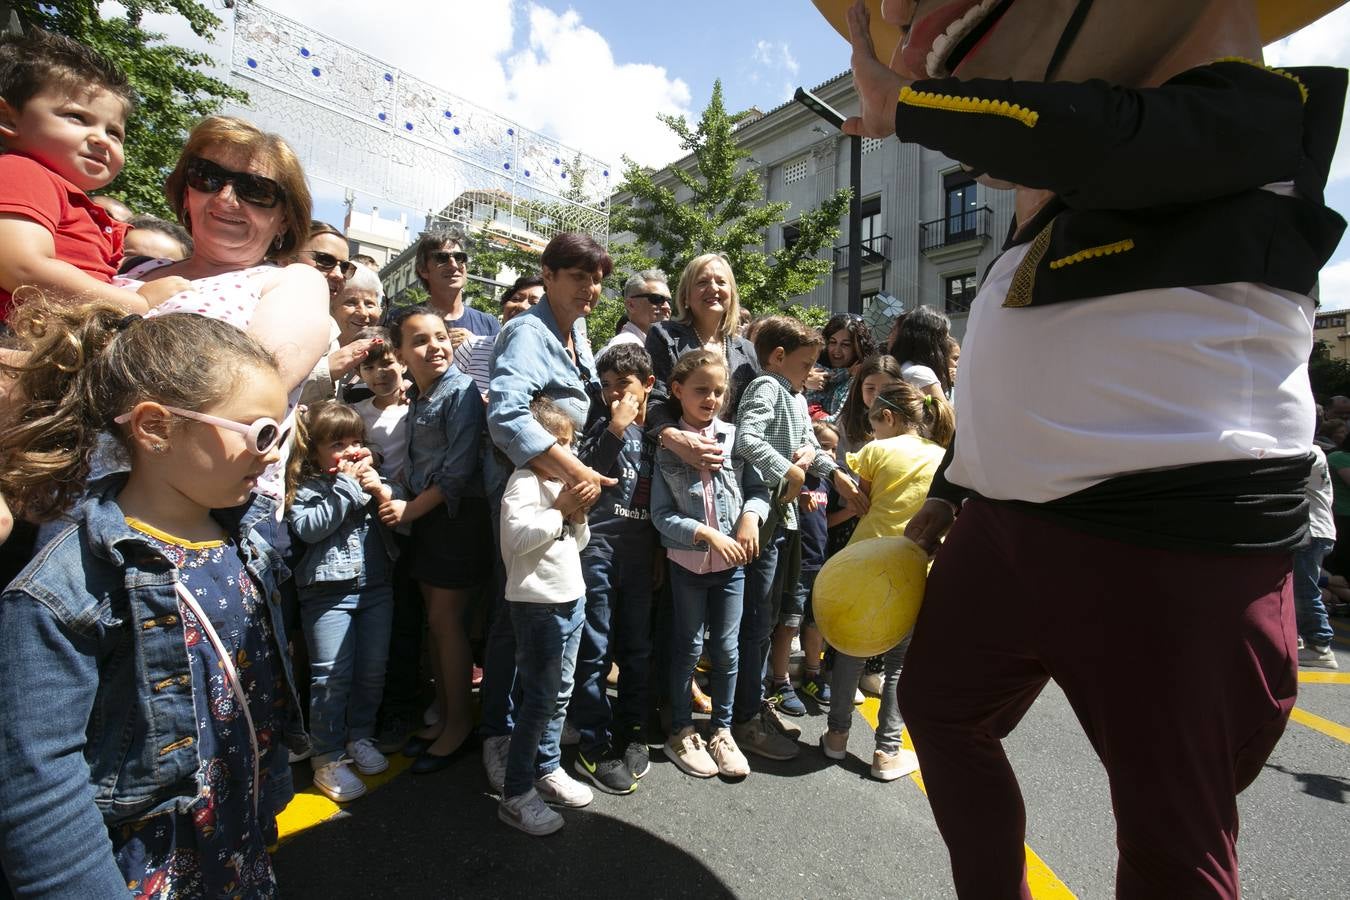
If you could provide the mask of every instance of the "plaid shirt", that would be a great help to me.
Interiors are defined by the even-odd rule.
[[[735,453],[755,468],[766,484],[774,491],[792,464],[792,455],[804,446],[811,446],[817,454],[806,470],[826,481],[830,481],[837,466],[833,458],[821,450],[804,408],[787,380],[777,373],[768,373],[753,379],[742,393],[736,415]],[[794,530],[798,528],[796,502],[781,505],[785,529]]]

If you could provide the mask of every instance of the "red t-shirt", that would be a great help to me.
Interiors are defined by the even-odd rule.
[[[52,233],[57,258],[76,267],[104,283],[111,283],[123,253],[123,241],[128,226],[114,220],[82,191],[35,160],[16,153],[0,154],[0,213],[22,216],[41,225]],[[7,321],[12,303],[11,293],[0,288],[0,322]]]

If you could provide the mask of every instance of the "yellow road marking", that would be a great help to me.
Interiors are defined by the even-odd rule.
[[[1029,845],[1025,845],[1026,855],[1027,880],[1032,896],[1038,900],[1061,900],[1061,898],[1077,898],[1067,886],[1034,851]],[[874,730],[877,726],[880,699],[868,695],[859,709],[860,714]],[[919,789],[926,794],[926,789],[920,772],[916,772],[909,776]],[[909,750],[913,749],[907,728],[902,734],[903,746]]]
[[[1315,672],[1299,671],[1298,676],[1299,684],[1350,684],[1350,673],[1334,672]]]
[[[300,833],[330,819],[339,813],[343,807],[311,787],[297,793],[290,803],[278,816],[279,842],[283,843]],[[413,760],[396,753],[389,755],[390,766],[386,771],[374,776],[358,776],[367,784],[368,791],[376,789],[391,780],[409,767]]]
[[[1350,745],[1350,728],[1333,721],[1321,717],[1296,707],[1291,711],[1291,720]]]

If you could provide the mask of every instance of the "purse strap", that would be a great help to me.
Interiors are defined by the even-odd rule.
[[[255,821],[258,813],[260,782],[260,755],[255,728],[247,697],[237,672],[232,656],[201,607],[181,581],[176,581],[175,588],[180,599],[194,615],[218,658],[226,680],[243,712],[253,757],[252,805]]]

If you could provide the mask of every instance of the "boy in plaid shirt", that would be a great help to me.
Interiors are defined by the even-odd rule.
[[[763,321],[754,342],[763,372],[744,390],[737,410],[735,453],[755,468],[766,484],[779,486],[776,497],[779,516],[762,530],[761,553],[747,571],[744,608],[739,637],[740,668],[733,713],[733,736],[742,749],[770,759],[791,759],[797,755],[800,729],[783,722],[774,704],[765,700],[764,679],[770,644],[780,617],[782,596],[787,593],[794,608],[785,611],[791,618],[800,617],[804,599],[799,589],[800,542],[795,501],[809,472],[834,485],[846,503],[863,510],[867,501],[847,474],[837,466],[832,456],[821,451],[800,392],[824,342],[819,332],[787,316],[774,316]]]

